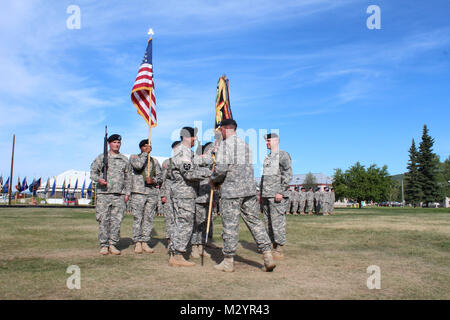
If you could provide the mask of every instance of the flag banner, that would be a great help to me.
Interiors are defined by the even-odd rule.
[[[85,180],[84,180],[81,191],[81,198],[83,198],[85,186]]]
[[[45,194],[47,194],[50,188],[50,178],[48,178],[45,189]]]
[[[157,125],[156,106],[156,100],[154,90],[155,89],[153,77],[152,52],[152,38],[150,38],[147,47],[143,60],[138,71],[138,73],[131,92],[131,99],[138,112],[144,119],[150,127],[154,127]]]
[[[232,115],[231,110],[229,94],[229,81],[225,76],[221,76],[218,81],[217,88],[216,103],[215,130],[220,124],[220,122],[226,119],[232,119]]]
[[[75,197],[75,193],[77,188],[78,183],[78,179],[77,179],[73,190],[72,197]]]
[[[65,177],[64,180],[62,188],[62,195],[64,199],[65,197],[66,183]]]
[[[9,189],[9,176],[8,178],[5,184],[4,184],[2,193],[8,193]]]
[[[18,177],[18,182],[16,186],[15,186],[17,191],[20,193],[22,190],[22,186],[20,181],[20,177]]]
[[[34,192],[34,186],[36,182],[35,178],[33,178],[33,180],[31,184],[29,186],[29,192],[33,192],[32,193]]]
[[[56,179],[55,177],[54,182],[52,188],[52,190],[50,196],[54,196],[56,191]]]
[[[33,193],[36,194],[37,190],[40,188],[41,184],[41,178],[39,178],[35,183],[35,185],[33,187]]]
[[[26,177],[25,177],[22,183],[22,187],[20,191],[21,192],[22,192],[28,189],[28,186],[27,182]]]
[[[87,190],[87,194],[89,198],[90,197],[92,196],[92,181],[91,181]]]

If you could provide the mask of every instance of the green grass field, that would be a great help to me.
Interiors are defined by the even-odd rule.
[[[194,268],[169,268],[164,232],[163,217],[156,217],[153,243],[155,254],[134,255],[131,239],[132,217],[127,215],[122,225],[121,256],[102,256],[98,254],[97,234],[98,226],[92,209],[1,208],[0,216],[0,299],[450,299],[450,209],[413,209],[389,208],[338,209],[334,216],[287,216],[288,243],[285,248],[286,260],[279,261],[273,273],[261,272],[262,256],[256,252],[256,246],[243,221],[240,226],[240,242],[236,259],[236,271],[230,274],[216,271],[212,266],[221,260],[221,228],[220,217],[214,223],[214,243],[217,247],[210,250],[213,258],[205,260],[202,267],[199,258]],[[366,270],[369,265],[378,265],[381,271],[381,289],[369,290],[365,284],[369,275]],[[70,265],[78,265],[81,271],[81,289],[67,289],[66,282],[70,274],[65,272]]]

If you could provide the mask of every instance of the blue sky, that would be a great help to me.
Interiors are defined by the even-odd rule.
[[[111,133],[120,133],[123,138],[122,153],[138,153],[138,142],[149,134],[146,125],[130,101],[130,92],[146,47],[148,28],[154,29],[153,58],[157,105],[158,126],[152,130],[153,154],[169,157],[171,143],[179,128],[201,121],[203,130],[213,127],[215,93],[218,77],[225,73],[230,80],[230,96],[233,115],[242,130],[279,130],[282,148],[292,155],[294,173],[319,172],[332,175],[335,167],[346,169],[357,161],[365,165],[387,165],[391,175],[405,172],[411,139],[420,140],[423,125],[427,124],[435,140],[434,151],[443,159],[450,155],[450,1],[432,0],[424,2],[398,1],[321,0],[271,1],[78,1],[2,1],[0,13],[0,148],[0,172],[6,180],[10,170],[12,135],[16,133],[15,176],[42,177],[54,176],[68,169],[88,170],[93,159],[101,152],[105,124]],[[381,30],[369,30],[366,25],[368,5],[378,5],[381,10]],[[78,5],[81,11],[81,29],[67,29],[66,20],[71,16],[66,12],[68,5]],[[261,163],[258,158],[254,175],[259,176]]]

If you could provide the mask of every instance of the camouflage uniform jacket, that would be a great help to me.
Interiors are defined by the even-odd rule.
[[[178,198],[195,199],[197,196],[197,191],[199,186],[199,182],[211,175],[211,170],[207,167],[201,167],[193,162],[200,162],[196,159],[194,160],[194,154],[191,149],[190,149],[181,143],[175,150],[172,159],[172,163],[171,174],[174,178],[171,185],[171,198]]]
[[[254,174],[251,149],[247,143],[235,135],[234,134],[221,142],[216,153],[216,164],[215,169],[211,177],[212,181],[217,184],[221,184],[221,198],[226,199],[238,198],[256,195],[256,186],[254,178]]]
[[[335,203],[335,193],[334,191],[330,191],[330,203],[333,204]]]
[[[306,191],[306,200],[308,201],[312,201],[314,198],[314,193],[312,191],[308,191],[307,193]]]
[[[155,184],[150,185],[146,184],[144,176],[146,177],[148,173],[148,153],[143,152],[138,155],[132,155],[130,158],[130,164],[133,170],[132,173],[132,185],[131,192],[136,193],[150,195],[158,195],[158,187],[162,182],[162,175],[161,168],[157,159],[151,157],[150,166],[150,174],[155,182]]]
[[[171,186],[173,179],[173,177],[171,172],[172,164],[172,159],[170,158],[165,160],[162,164],[162,182],[160,190],[160,196],[163,197],[170,198]]]
[[[289,197],[289,184],[293,177],[290,154],[282,150],[279,150],[275,152],[271,152],[265,157],[263,169],[263,175],[262,175],[260,188],[262,197],[275,197],[276,193],[283,195],[283,197]],[[295,195],[298,199],[298,192],[295,192]]]
[[[305,201],[306,199],[306,197],[307,193],[302,191],[300,191],[299,194],[299,201]]]
[[[319,191],[315,191],[314,194],[314,199],[316,202],[320,201],[321,197],[321,192]]]
[[[130,195],[131,189],[131,172],[132,170],[127,157],[122,154],[118,154],[108,153],[107,186],[102,186],[98,184],[97,189],[97,193],[102,194],[119,194]],[[91,180],[97,183],[99,179],[103,179],[103,160],[104,156],[102,152],[92,163],[90,173]]]

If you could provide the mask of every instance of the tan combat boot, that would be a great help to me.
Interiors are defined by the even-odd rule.
[[[300,215],[305,215],[305,212],[301,212]]]
[[[200,255],[198,245],[192,245],[191,253],[191,257],[194,258],[200,258]]]
[[[135,246],[134,252],[138,254],[141,254],[143,252],[141,242],[137,242],[136,241]]]
[[[212,256],[204,249],[203,245],[198,245],[198,251],[200,256],[206,257],[210,258]]]
[[[121,251],[117,249],[114,245],[110,245],[109,248],[109,252],[114,255],[120,255],[121,253]]]
[[[177,266],[186,267],[190,267],[195,266],[195,263],[185,260],[183,256],[180,254],[175,254],[169,258],[169,265],[179,267]]]
[[[150,248],[146,242],[141,242],[141,245],[144,252],[149,253],[154,253],[154,251],[151,247]]]
[[[234,272],[234,259],[231,255],[231,257],[227,257],[227,255],[221,263],[214,266],[215,269],[220,271],[227,272]]]
[[[108,247],[104,246],[102,248],[101,246],[100,254],[104,255],[108,255],[109,254]]]
[[[274,247],[274,250],[272,255],[274,260],[280,260],[284,258],[284,256],[283,252],[282,247],[281,245],[276,245],[278,246]]]
[[[263,271],[269,272],[273,270],[276,266],[273,260],[273,258],[271,250],[266,250],[268,251],[264,251],[263,254],[264,266]]]

